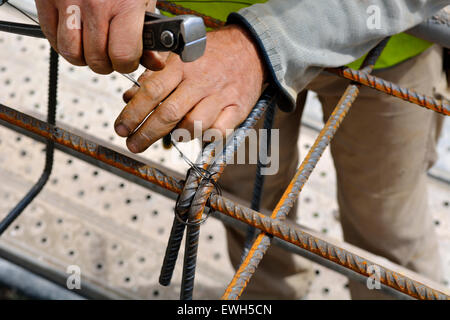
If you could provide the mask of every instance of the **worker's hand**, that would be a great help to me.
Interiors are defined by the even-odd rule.
[[[80,66],[88,65],[95,73],[106,74],[116,71],[123,73],[129,73],[135,71],[139,65],[140,60],[148,68],[155,70],[161,70],[164,66],[164,59],[154,52],[143,52],[142,36],[143,30],[145,11],[154,12],[157,0],[35,0],[42,29],[53,48],[72,64]]]
[[[183,63],[177,55],[173,54],[169,56],[165,70],[157,72],[147,71],[140,77],[139,81],[141,88],[135,86],[124,94],[124,100],[128,103],[116,121],[115,128],[117,134],[123,137],[128,137],[127,144],[130,151],[136,153],[142,152],[155,142],[172,131],[175,127],[186,129],[193,133],[194,121],[201,121],[203,131],[212,128],[219,130],[224,136],[227,129],[233,129],[245,120],[260,96],[265,78],[265,67],[252,40],[243,28],[236,26],[229,26],[219,31],[208,33],[207,46],[204,56],[192,63]],[[155,109],[147,119],[146,118]]]

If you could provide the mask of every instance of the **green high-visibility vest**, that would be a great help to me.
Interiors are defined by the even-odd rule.
[[[385,49],[375,65],[375,69],[385,68],[394,66],[408,59],[418,55],[430,47],[432,43],[412,36],[407,34],[402,33],[391,37]],[[183,7],[191,9],[203,14],[220,20],[225,21],[231,12],[235,12],[245,7],[247,7],[253,4],[267,2],[267,0],[247,0],[236,3],[230,3],[225,0],[222,2],[220,1],[212,2],[208,0],[196,0],[195,2],[183,1],[171,1],[174,3]],[[364,57],[362,57],[349,65],[351,68],[358,69],[363,61]]]

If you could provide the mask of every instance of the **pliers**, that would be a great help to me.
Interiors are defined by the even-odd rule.
[[[206,46],[206,28],[202,18],[191,15],[182,15],[170,18],[157,14],[146,12],[143,33],[143,50],[173,52],[179,55],[184,62],[191,62],[196,60],[204,54]],[[34,25],[4,21],[0,21],[0,31],[39,38],[46,38],[39,25]]]

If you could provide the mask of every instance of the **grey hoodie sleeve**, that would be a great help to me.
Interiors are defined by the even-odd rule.
[[[326,67],[337,67],[351,63],[365,54],[385,37],[402,32],[420,23],[441,9],[450,4],[450,0],[270,0],[266,3],[257,4],[230,15],[229,22],[244,24],[254,35],[267,62],[273,79],[284,91],[284,97],[289,99],[291,106],[285,109],[292,109],[292,104],[297,94]],[[377,25],[377,13],[379,13],[379,24]]]

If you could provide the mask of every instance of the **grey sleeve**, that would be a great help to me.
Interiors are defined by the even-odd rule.
[[[247,26],[254,35],[269,66],[273,79],[283,90],[292,103],[297,94],[301,90],[326,67],[337,67],[351,63],[365,54],[385,37],[402,32],[420,23],[441,9],[450,4],[450,0],[270,0],[266,3],[256,4],[231,15],[229,21],[242,23]]]

